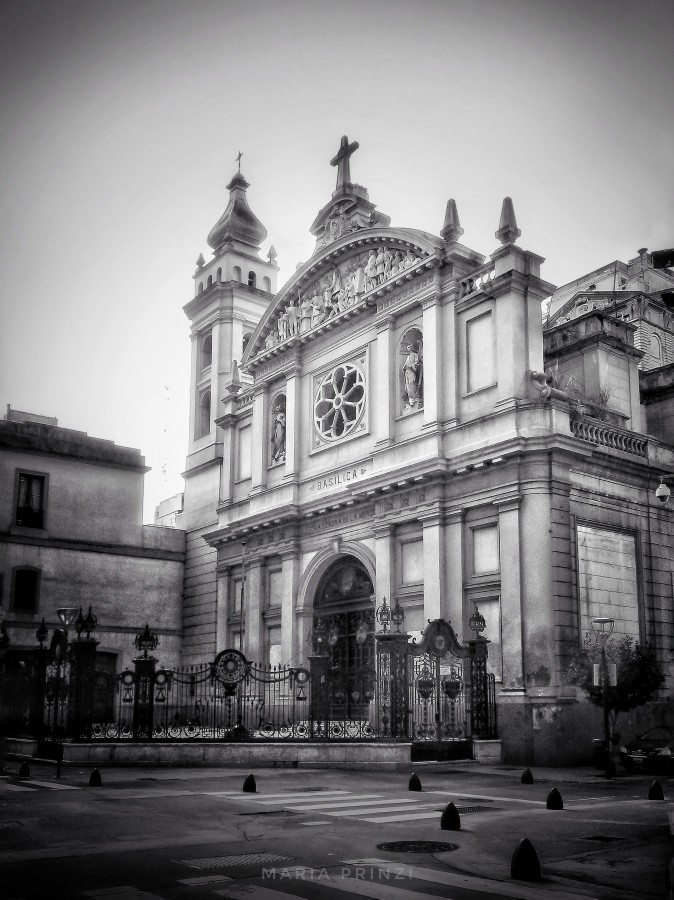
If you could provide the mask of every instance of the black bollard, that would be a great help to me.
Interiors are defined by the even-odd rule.
[[[408,789],[411,791],[415,791],[419,792],[422,791],[422,787],[420,779],[416,773],[412,773],[409,780]]]
[[[520,843],[514,852],[511,861],[511,878],[526,881],[539,881],[541,878],[541,868],[539,859],[535,849],[529,840],[525,838],[520,841]]]
[[[663,787],[659,781],[655,780],[651,785],[648,792],[648,800],[663,800],[665,799]]]
[[[21,764],[18,774],[18,778],[27,778],[31,777],[31,773],[30,768],[28,762],[24,760]]]
[[[530,785],[534,783],[534,779],[532,774],[529,768],[524,770],[521,779],[521,783]]]
[[[460,815],[454,803],[450,802],[443,811],[440,824],[441,830],[460,830],[461,828]]]
[[[61,778],[61,774],[63,759],[64,752],[62,743],[58,743],[56,749],[56,778],[59,779]]]
[[[89,787],[98,787],[102,786],[102,780],[101,775],[98,768],[94,768],[90,776],[89,783]]]
[[[242,789],[243,792],[247,792],[256,793],[256,781],[252,773],[245,778]]]
[[[553,788],[548,795],[546,805],[547,809],[556,810],[563,810],[564,806],[562,797],[557,788]]]

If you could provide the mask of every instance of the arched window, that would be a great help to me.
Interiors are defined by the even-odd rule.
[[[209,335],[205,337],[201,345],[201,370],[211,366],[212,360],[212,335]]]
[[[212,275],[209,275],[207,281],[207,287],[211,287],[213,282],[213,280]]]
[[[216,277],[217,282],[221,282],[222,280],[222,269],[220,266],[217,270]]]
[[[198,286],[198,293],[199,293],[203,292],[204,288],[203,282],[200,282]]]
[[[270,465],[276,465],[285,462],[286,454],[286,395],[280,392],[273,400],[270,408],[271,414],[270,431],[271,435],[270,460]]]
[[[271,281],[269,277],[265,276],[263,279],[263,287],[266,292],[271,293]]]
[[[209,434],[211,429],[211,416],[210,412],[211,400],[211,394],[210,390],[206,390],[199,396],[199,400],[197,412],[196,429],[195,437],[198,439]]]
[[[233,277],[235,281],[240,282],[242,281],[241,269],[238,265],[233,268]]]
[[[404,414],[423,408],[423,333],[418,327],[409,328],[403,335],[399,345],[399,368],[400,411]]]
[[[256,277],[255,272],[251,271],[249,271],[248,276],[248,287],[251,288],[255,289],[256,287]]]
[[[245,352],[246,348],[252,336],[253,335],[249,332],[245,332],[242,338],[242,349],[245,354]]]

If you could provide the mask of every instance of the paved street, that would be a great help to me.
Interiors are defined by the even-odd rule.
[[[521,784],[521,767],[436,764],[417,768],[423,792],[408,791],[409,774],[278,768],[256,771],[257,794],[241,792],[247,769],[102,769],[103,787],[88,787],[90,770],[65,769],[59,781],[52,766],[32,763],[30,779],[0,778],[0,879],[3,900],[76,900],[101,897],[116,900],[214,900],[219,897],[283,900],[294,897],[338,900],[347,896],[417,900],[423,897],[450,897],[456,900],[507,897],[535,900],[593,897],[603,900],[661,900],[665,895],[665,872],[670,851],[667,822],[672,803],[647,800],[650,776],[623,776],[607,782],[595,769],[533,769],[534,785]],[[544,878],[534,884],[510,879],[510,859],[521,838],[532,841],[541,863]],[[441,831],[440,815],[450,800],[461,814],[461,831]],[[562,794],[564,810],[547,810],[545,800],[553,786]]]

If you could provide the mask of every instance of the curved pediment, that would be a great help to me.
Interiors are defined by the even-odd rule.
[[[314,256],[297,271],[281,290],[260,321],[244,353],[242,365],[251,368],[270,357],[307,341],[360,311],[383,289],[388,289],[401,280],[407,280],[429,265],[443,245],[442,240],[425,232],[410,229],[372,228],[339,239]]]

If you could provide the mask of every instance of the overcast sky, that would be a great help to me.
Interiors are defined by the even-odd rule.
[[[189,324],[181,308],[193,295],[192,275],[199,252],[210,258],[205,238],[225,208],[239,149],[251,207],[269,231],[262,257],[273,242],[279,255],[279,288],[314,248],[308,227],[335,187],[336,170],[329,165],[343,134],[361,144],[351,161],[352,179],[368,188],[371,200],[398,225],[440,233],[447,198],[455,197],[464,232],[462,242],[484,254],[494,252],[502,197],[512,195],[523,247],[546,257],[542,276],[558,285],[617,258],[627,260],[640,248],[674,247],[674,56],[672,52],[673,0],[260,0],[3,0],[0,10],[0,94],[2,103],[0,405],[58,417],[60,425],[141,449],[153,471],[146,477],[145,521],[160,499],[181,490],[188,432]]]

